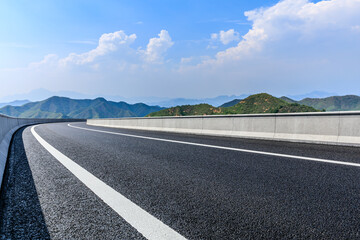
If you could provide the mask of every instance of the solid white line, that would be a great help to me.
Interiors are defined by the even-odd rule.
[[[80,129],[84,130],[97,132],[111,134],[124,136],[145,139],[159,141],[175,143],[190,145],[219,149],[235,151],[249,153],[281,157],[293,159],[297,159],[310,161],[327,163],[332,164],[352,166],[356,167],[360,167],[360,163],[356,163],[350,162],[340,161],[324,159],[308,157],[292,155],[268,152],[252,150],[237,148],[228,147],[212,145],[196,143],[192,142],[179,141],[175,140],[158,138],[142,136],[138,135],[127,134],[115,132],[106,131],[94,129],[86,128],[75,126],[68,124],[69,127]]]
[[[50,153],[72,173],[82,182],[125,220],[146,238],[155,240],[162,239],[166,239],[170,240],[175,239],[185,239],[185,238],[153,216],[119,193],[102,181],[57,150],[38,135],[35,130],[36,126],[32,126],[31,132],[41,145]]]

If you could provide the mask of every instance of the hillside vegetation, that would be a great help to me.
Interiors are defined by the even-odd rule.
[[[306,98],[298,102],[298,103],[313,107],[319,109],[324,109],[327,111],[345,111],[356,110],[360,110],[360,97],[355,95],[347,95],[345,96],[335,96],[324,98]]]
[[[43,101],[29,103],[22,106],[7,106],[0,109],[0,113],[10,116],[25,118],[77,118],[81,119],[102,118],[134,117],[142,117],[152,112],[161,110],[163,108],[156,106],[149,106],[142,103],[132,104],[128,104],[125,102],[116,102],[108,101],[103,98],[99,98],[92,100],[87,99],[83,100],[77,100],[64,97],[52,97]]]
[[[294,102],[319,109],[323,109],[327,111],[343,111],[360,110],[360,97],[355,95],[346,95],[344,96],[335,96],[324,98],[306,98],[302,100],[298,101],[296,101],[286,97],[280,97],[284,100],[288,102]]]
[[[360,110],[360,97],[355,95],[347,95],[343,96],[335,96],[323,98],[306,98],[302,100],[298,101],[292,99],[284,96],[279,99],[281,99],[289,103],[297,103],[303,105],[309,106],[319,110],[332,111],[352,111]],[[228,107],[236,105],[237,103],[241,101],[242,100],[236,99],[233,100],[228,102],[220,106],[223,107]]]
[[[289,103],[281,99],[277,98],[265,93],[258,94],[252,95],[242,100],[236,104],[232,106],[228,107],[216,107],[206,104],[190,105],[186,105],[174,107],[155,112],[148,115],[149,117],[164,116],[178,116],[201,115],[209,115],[232,114],[240,114],[263,113],[279,113],[302,112],[317,112],[320,110],[317,110],[312,107],[307,106],[296,103]]]
[[[221,108],[219,108],[212,106],[208,104],[199,104],[195,105],[185,105],[173,107],[149,114],[148,116],[154,117],[157,116],[182,116],[201,115],[213,115],[219,113],[221,113]]]

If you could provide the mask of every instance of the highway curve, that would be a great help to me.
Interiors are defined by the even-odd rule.
[[[360,239],[360,148],[324,145],[216,137],[107,128],[88,126],[84,123],[55,123],[23,128],[15,134],[11,148],[1,195],[0,239],[154,239],[159,238],[218,239]]]

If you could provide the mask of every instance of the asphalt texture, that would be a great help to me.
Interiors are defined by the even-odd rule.
[[[108,134],[72,128],[63,123],[38,125],[36,132],[51,145],[117,191],[188,239],[360,239],[360,168],[356,167],[217,149]],[[29,127],[15,134],[0,200],[1,212],[0,239],[144,239],[136,230],[118,215],[44,149],[32,135]],[[74,126],[137,135],[245,149],[360,163],[360,148],[324,145],[215,137],[106,128],[88,126],[84,123],[73,123]]]

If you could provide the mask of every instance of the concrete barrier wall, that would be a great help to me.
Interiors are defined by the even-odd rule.
[[[133,118],[107,119],[93,119],[87,120],[87,125],[132,129],[162,131],[208,135],[234,137],[251,138],[268,139],[288,141],[305,142],[360,146],[360,111],[354,111],[350,112],[300,113],[278,114],[255,114],[233,115],[198,116],[180,117]]]
[[[33,124],[44,123],[56,122],[75,121],[82,121],[80,120],[57,119],[30,119],[14,118],[3,115],[0,114],[0,187],[1,187],[7,159],[8,155],[8,152],[11,140],[13,135],[20,127]]]

